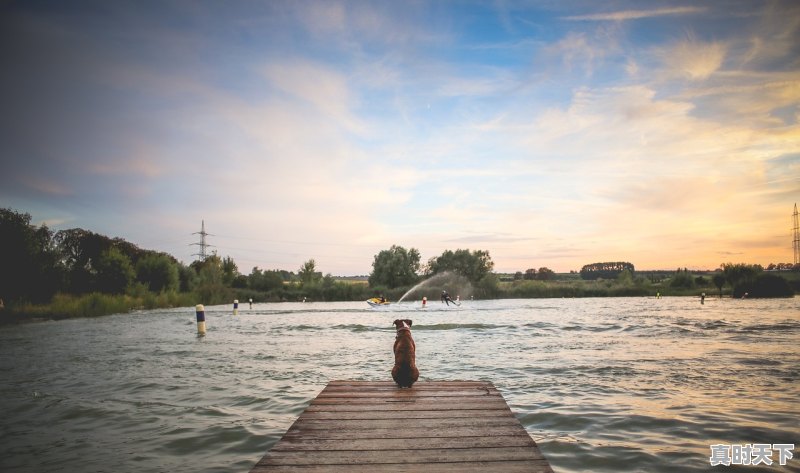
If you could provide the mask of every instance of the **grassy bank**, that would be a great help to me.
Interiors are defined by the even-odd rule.
[[[0,323],[13,323],[40,320],[55,320],[79,317],[93,317],[128,312],[135,309],[151,309],[193,306],[197,297],[192,293],[165,292],[160,294],[148,293],[137,295],[113,295],[98,293],[82,295],[56,294],[49,304],[22,304],[11,306],[0,312]]]

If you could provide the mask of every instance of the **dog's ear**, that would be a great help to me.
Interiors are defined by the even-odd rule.
[[[402,321],[398,319],[397,319],[392,323],[398,328],[400,328],[402,325]]]
[[[412,320],[408,319],[404,319],[404,323],[405,321],[409,327],[412,326]]]

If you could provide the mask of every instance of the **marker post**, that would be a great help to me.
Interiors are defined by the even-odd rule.
[[[206,333],[206,329],[204,307],[202,304],[197,304],[196,308],[197,330],[198,336],[204,336]]]

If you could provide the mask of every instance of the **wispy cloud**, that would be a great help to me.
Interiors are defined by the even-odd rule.
[[[699,7],[671,7],[649,10],[624,10],[620,11],[568,16],[562,17],[562,19],[573,21],[624,21],[665,16],[684,15],[703,13],[707,9]]]

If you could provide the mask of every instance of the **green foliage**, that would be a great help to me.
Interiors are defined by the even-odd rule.
[[[198,276],[194,268],[178,263],[179,291],[182,292],[188,292],[193,291],[198,283]]]
[[[303,284],[312,284],[317,281],[321,278],[321,274],[316,271],[316,263],[314,259],[308,259],[301,267],[298,273],[299,278]]]
[[[145,284],[150,291],[157,293],[164,291],[174,290],[178,290],[180,286],[180,282],[178,266],[174,263],[172,258],[165,254],[152,253],[140,259],[136,265],[136,280]]]
[[[712,281],[719,291],[720,298],[722,295],[722,289],[725,284],[726,280],[724,274],[720,273],[715,273],[712,278]]]
[[[417,273],[420,269],[420,255],[418,250],[413,248],[407,250],[401,246],[396,245],[392,245],[389,250],[384,250],[374,256],[373,266],[373,270],[369,277],[369,286],[385,286],[389,288],[394,288],[413,285],[418,281],[419,277]]]
[[[677,288],[681,288],[690,289],[695,287],[695,281],[688,269],[683,269],[685,270],[678,269],[675,274],[670,281],[670,287]]]
[[[761,273],[757,275],[751,283],[745,285],[741,290],[748,293],[748,297],[770,298],[777,297],[792,297],[794,292],[786,279],[778,275]]]
[[[30,224],[32,216],[3,208],[0,211],[0,281],[0,297],[8,304],[18,301],[28,301],[41,302],[50,299],[62,283],[64,272],[56,251],[52,244],[52,234],[46,226],[36,227]]]
[[[490,256],[488,251],[477,250],[472,252],[467,249],[459,249],[454,252],[450,250],[446,250],[441,256],[432,258],[428,262],[427,272],[432,275],[442,273],[447,271],[451,271],[466,277],[472,284],[476,284],[492,271],[494,264]]]
[[[498,277],[492,273],[488,273],[476,284],[475,291],[475,296],[484,299],[491,299],[496,298],[500,294]]]
[[[548,281],[546,280],[551,280],[555,279],[556,273],[548,268],[546,267],[541,267],[538,271],[536,277],[539,280]]]
[[[748,290],[755,280],[757,276],[763,272],[763,268],[759,265],[750,265],[741,263],[737,264],[726,263],[722,265],[723,273],[728,283],[732,288],[732,296],[737,298],[743,296]]]
[[[100,292],[112,294],[123,294],[134,279],[136,274],[129,258],[116,248],[112,247],[102,253],[95,263],[94,268],[96,283],[95,285]]]
[[[248,277],[247,287],[254,290],[267,292],[274,290],[282,289],[284,285],[284,281],[279,271],[263,271],[256,267],[255,266]]]
[[[622,271],[627,270],[634,274],[635,270],[634,265],[628,262],[604,262],[602,263],[594,263],[583,266],[580,272],[581,278],[586,280],[603,279],[615,279]]]
[[[223,284],[230,286],[239,274],[238,268],[233,259],[229,257],[225,257],[222,261],[222,278]]]

